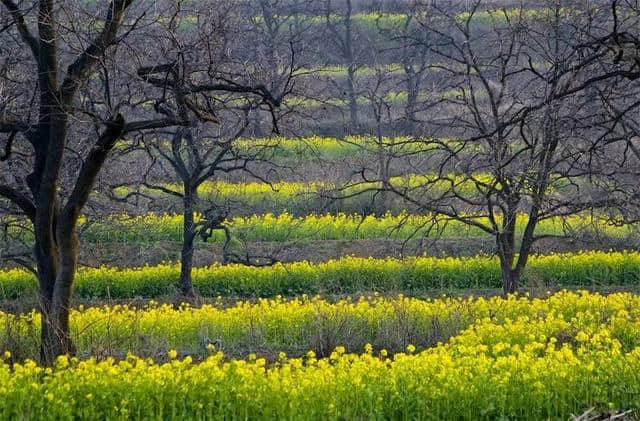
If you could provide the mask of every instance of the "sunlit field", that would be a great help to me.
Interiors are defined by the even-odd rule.
[[[477,0],[427,1],[303,0],[0,0],[0,420],[639,420],[640,413],[640,6],[635,1]]]

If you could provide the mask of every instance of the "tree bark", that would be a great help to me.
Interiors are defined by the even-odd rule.
[[[195,210],[196,194],[189,186],[185,185],[185,192],[183,200],[183,245],[181,253],[181,265],[180,284],[181,294],[187,297],[195,297],[195,292],[193,287],[192,278],[194,243],[196,234],[195,219]]]
[[[52,301],[42,302],[40,310],[41,316],[41,336],[40,355],[41,363],[49,366],[53,365],[57,356],[62,355],[75,355],[76,350],[71,338],[69,328],[69,302],[62,299]]]
[[[519,265],[514,268],[515,254],[515,234],[517,214],[516,213],[517,207],[514,203],[510,207],[512,211],[503,216],[502,232],[496,234],[497,249],[501,267],[503,286],[503,293],[506,295],[511,294],[516,292],[520,282],[520,275],[521,271]]]
[[[40,286],[41,337],[40,354],[41,362],[46,365],[53,365],[57,356],[65,354],[74,355],[76,351],[70,336],[69,325],[69,315],[72,287],[77,267],[77,255],[78,239],[76,231],[76,221],[71,215],[67,217],[56,215],[52,229],[56,231],[55,242],[49,247],[50,252],[44,253],[36,251],[38,266],[38,275]],[[42,242],[41,238],[36,242]]]
[[[347,61],[347,87],[349,99],[349,103],[350,121],[352,126],[352,130],[358,131],[360,126],[358,115],[357,93],[355,87],[356,72],[353,45],[354,41],[353,37],[352,4],[351,0],[346,0],[347,10],[344,21],[345,25],[345,37],[344,42],[345,54]]]
[[[378,149],[377,153],[378,163],[378,178],[381,183],[383,188],[381,190],[378,194],[378,202],[379,206],[375,210],[376,216],[383,216],[388,210],[388,196],[386,188],[390,180],[387,152],[384,143],[384,139],[382,135],[382,111],[380,110],[376,112],[377,122],[377,135]]]
[[[351,125],[353,130],[358,131],[360,125],[358,113],[357,93],[355,87],[355,69],[353,65],[349,64],[348,68],[347,83],[347,90],[349,106],[350,120]]]
[[[415,112],[418,95],[419,84],[417,80],[418,76],[410,65],[405,66],[405,71],[407,94],[407,102],[405,106],[406,130],[410,135],[414,135],[415,120],[416,110]]]
[[[513,294],[517,292],[519,286],[520,280],[520,274],[517,269],[513,269],[507,265],[501,265],[503,282],[503,291],[504,295]]]

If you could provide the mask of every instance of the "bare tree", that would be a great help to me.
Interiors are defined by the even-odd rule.
[[[442,138],[453,138],[459,140],[417,140],[424,148],[438,151],[413,160],[415,172],[423,172],[426,166],[434,169],[419,183],[393,183],[372,179],[366,181],[380,181],[384,190],[392,192],[416,208],[435,214],[443,220],[453,220],[475,227],[494,237],[503,275],[504,293],[516,291],[534,243],[547,236],[535,233],[538,223],[545,219],[607,209],[625,201],[627,194],[618,188],[620,147],[603,121],[600,111],[603,85],[620,85],[630,74],[604,65],[602,50],[586,48],[603,28],[611,24],[609,9],[596,5],[570,9],[554,2],[542,1],[536,14],[524,8],[482,11],[480,1],[444,5],[428,4],[420,15],[432,41],[427,47],[437,63],[444,90],[428,121]],[[636,108],[637,104],[630,104],[624,109],[625,115]],[[482,26],[476,21],[482,15]]]
[[[143,21],[145,3],[141,4],[137,19],[125,18],[134,0],[113,0],[101,10],[88,10],[84,2],[46,0],[16,3],[12,0],[1,0],[2,8],[10,17],[10,22],[2,28],[3,69],[0,75],[3,91],[0,118],[0,133],[5,134],[3,140],[3,160],[10,172],[3,169],[0,175],[0,196],[11,202],[33,224],[34,250],[40,294],[40,311],[42,315],[41,358],[44,363],[52,363],[57,355],[75,352],[69,334],[69,305],[77,262],[78,237],[76,229],[79,216],[89,197],[96,179],[116,141],[129,133],[151,128],[168,127],[182,122],[162,116],[131,121],[124,109],[132,97],[118,93],[130,79],[126,68],[119,65],[123,53],[135,54],[124,41]],[[23,161],[26,174],[18,174],[16,161]]]
[[[227,238],[223,251],[225,261],[238,261],[240,257],[229,250],[230,234],[224,223],[232,204],[212,201],[199,197],[198,190],[204,182],[232,172],[243,171],[260,180],[265,179],[252,170],[251,163],[268,159],[270,146],[258,143],[255,148],[242,149],[237,147],[237,140],[246,135],[249,124],[261,114],[269,116],[272,130],[278,134],[279,108],[284,98],[293,89],[293,77],[295,70],[297,34],[296,30],[287,31],[284,42],[274,22],[277,18],[265,11],[268,32],[255,34],[253,25],[243,26],[243,16],[235,12],[235,5],[231,2],[219,5],[213,13],[204,7],[189,8],[174,16],[169,26],[167,47],[163,53],[164,60],[173,60],[138,69],[138,75],[155,89],[154,108],[169,119],[187,122],[185,127],[160,133],[144,142],[153,164],[167,162],[182,185],[182,191],[177,191],[147,179],[143,180],[146,187],[177,197],[182,201],[183,224],[180,287],[183,296],[194,296],[194,291],[191,277],[195,241],[198,236],[205,240],[211,236],[213,230],[224,230]],[[195,15],[201,21],[190,31],[180,34],[173,29],[181,26],[180,22]],[[247,65],[239,51],[250,49],[256,55],[251,63]],[[268,6],[264,2],[260,4],[264,10]],[[196,213],[203,217],[197,221]]]
[[[335,6],[331,0],[325,0],[324,5],[325,31],[327,30],[328,38],[334,45],[341,63],[346,66],[346,85],[343,89],[347,100],[351,129],[357,131],[360,125],[358,106],[358,98],[359,94],[357,89],[356,72],[361,65],[358,59],[358,53],[362,47],[360,44],[363,40],[357,24],[354,18],[355,11],[351,0],[345,0],[344,8]]]
[[[407,134],[414,134],[417,114],[420,110],[420,97],[429,73],[431,56],[426,48],[429,44],[428,31],[423,31],[417,21],[420,8],[418,4],[409,4],[405,11],[405,18],[398,24],[388,29],[380,25],[383,36],[389,45],[386,49],[397,58],[401,68],[403,89],[406,93],[406,101],[404,107],[404,116],[405,124],[403,128]]]

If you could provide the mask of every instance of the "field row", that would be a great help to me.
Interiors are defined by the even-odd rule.
[[[125,419],[130,418],[257,419],[567,419],[592,407],[599,414],[640,408],[640,297],[630,294],[600,295],[561,293],[544,300],[527,298],[419,301],[407,299],[374,302],[340,303],[335,306],[355,309],[346,317],[354,317],[356,329],[376,331],[387,320],[401,315],[409,321],[415,313],[418,326],[435,329],[452,323],[459,329],[451,339],[420,351],[412,343],[396,354],[368,342],[353,354],[340,344],[323,357],[311,349],[302,357],[292,358],[281,352],[273,361],[252,353],[244,360],[229,360],[209,345],[210,356],[198,364],[190,357],[182,358],[178,350],[167,351],[164,364],[128,355],[118,362],[110,358],[99,363],[95,358],[84,361],[61,356],[53,368],[38,367],[33,361],[11,365],[0,361],[0,418],[39,419]],[[284,330],[278,331],[279,321],[254,319],[258,326],[283,338],[319,324],[319,313],[314,307],[331,306],[322,302],[296,302],[288,313],[278,310],[288,304],[277,302],[257,305],[261,312],[280,311]],[[311,324],[294,325],[302,306],[309,306]],[[254,307],[241,304],[227,312],[238,316]],[[167,325],[176,324],[179,319],[169,317],[173,309],[148,309],[168,314]],[[214,308],[179,310],[188,313],[187,319],[197,311],[215,313]],[[129,309],[122,309],[122,316],[112,310],[113,319],[126,319]],[[339,310],[333,322],[342,327]],[[156,329],[166,328],[161,320],[156,319]],[[97,323],[108,331],[104,319]],[[14,357],[7,351],[5,361]],[[140,328],[133,325],[133,335]],[[242,327],[247,321],[238,319]]]
[[[379,191],[383,183],[351,181],[343,185],[327,182],[276,182],[271,184],[260,182],[247,182],[235,183],[223,181],[203,182],[198,191],[199,199],[223,206],[229,206],[233,209],[249,207],[254,213],[259,213],[291,211],[299,215],[324,210],[338,212],[365,212],[376,203],[380,207]],[[433,175],[412,175],[393,177],[388,181],[398,190],[409,189],[414,192],[420,191],[427,195],[441,199],[454,197],[453,192],[466,198],[477,198],[486,193],[486,187],[492,184],[493,178],[488,174],[479,174],[469,177],[456,174],[444,175],[439,178]],[[118,187],[114,192],[117,196],[124,197],[135,192],[156,199],[163,197],[175,200],[158,189],[162,188],[178,193],[183,193],[183,185],[175,183],[162,183],[153,187],[139,186],[135,188],[127,187]],[[404,209],[407,205],[390,193],[385,206],[389,209]],[[562,191],[565,186],[553,186],[550,190]]]
[[[268,183],[258,181],[232,182],[221,180],[204,182],[198,189],[198,196],[204,206],[216,205],[221,208],[228,207],[231,214],[236,215],[291,212],[296,215],[327,212],[334,213],[358,213],[362,214],[386,212],[399,213],[405,211],[412,213],[412,205],[393,192],[385,192],[382,182],[355,180],[338,181],[315,181],[303,182],[283,181]],[[420,197],[426,202],[430,199],[440,204],[447,202],[463,206],[470,201],[482,203],[488,195],[494,196],[500,193],[500,186],[496,185],[494,177],[488,173],[462,174],[451,173],[447,174],[410,174],[392,177],[388,180],[390,185],[399,192],[408,192],[410,197]],[[158,183],[153,186],[139,185],[135,187],[123,186],[115,189],[113,193],[121,198],[137,194],[155,202],[150,204],[151,209],[167,209],[168,204],[173,204],[172,208],[179,208],[176,196],[182,194],[183,186],[179,183]],[[547,191],[548,196],[575,194],[583,189],[588,190],[588,181],[580,178],[551,178]],[[520,182],[531,185],[532,180],[523,175]],[[523,188],[521,194],[532,194],[531,189]]]
[[[302,202],[310,202],[315,204],[313,200],[324,199],[328,204],[332,198],[344,206],[351,202],[371,202],[373,193],[380,194],[379,190],[383,187],[381,182],[361,181],[356,180],[345,181],[343,185],[329,182],[289,182],[285,181],[270,183],[253,181],[236,183],[219,180],[217,181],[207,181],[200,185],[198,192],[200,198],[218,203],[235,202],[262,207],[266,203],[271,203],[281,209],[287,210],[286,203],[291,207],[303,207]],[[466,198],[478,198],[489,193],[495,194],[499,188],[495,186],[495,179],[490,173],[477,173],[470,175],[450,173],[452,174],[410,174],[392,177],[388,180],[391,186],[400,191],[423,192],[424,195],[441,199],[454,198],[452,192]],[[183,193],[183,186],[178,183],[162,183],[154,188],[141,185],[134,189],[130,187],[118,187],[113,193],[122,197],[135,191],[151,196],[160,196],[165,193],[159,191],[159,187],[179,193]],[[587,184],[577,179],[550,180],[549,194],[570,192],[575,189],[577,184]],[[531,193],[531,190],[523,189],[522,193]]]
[[[256,156],[261,159],[291,166],[302,161],[330,161],[341,160],[373,162],[382,150],[388,155],[400,158],[416,153],[429,154],[439,150],[450,148],[461,149],[463,144],[458,140],[443,138],[427,138],[403,136],[390,137],[384,136],[380,138],[372,135],[349,135],[342,138],[315,136],[301,137],[297,138],[289,137],[242,138],[234,140],[234,148],[243,154],[250,156]],[[118,143],[118,148],[124,149],[130,146],[130,141],[123,140]],[[476,146],[472,144],[467,144],[463,146],[466,151],[473,151]],[[170,140],[156,140],[163,144],[165,148],[170,148]]]
[[[297,108],[304,107],[309,108],[316,107],[328,108],[326,107],[341,108],[346,107],[349,103],[349,99],[342,96],[338,97],[331,96],[326,98],[316,98],[291,96],[284,100],[285,105],[292,108]],[[372,98],[364,94],[357,97],[356,100],[357,105],[364,106],[374,104],[374,101],[382,101],[387,104],[392,105],[396,105],[406,104],[409,96],[407,91],[402,90],[390,91],[379,97]],[[423,90],[418,93],[417,97],[417,101],[432,102],[440,101],[444,99],[456,99],[466,92],[463,87],[454,89],[440,90]],[[483,91],[475,93],[476,99],[486,98],[487,94]]]
[[[382,148],[388,153],[399,155],[415,152],[428,152],[434,149],[436,144],[455,146],[455,141],[447,139],[428,139],[404,137],[383,137],[379,139],[373,136],[350,135],[343,138],[322,137],[318,136],[297,138],[272,137],[268,138],[240,138],[234,144],[237,149],[245,153],[257,154],[265,159],[271,158],[314,159],[321,159],[370,158]]]
[[[451,15],[459,24],[468,21],[475,25],[492,25],[509,23],[513,24],[519,20],[528,21],[538,20],[547,22],[556,10],[552,8],[536,7],[510,7],[475,11],[474,13],[464,12]],[[358,26],[371,30],[401,30],[405,27],[408,15],[401,13],[384,13],[377,11],[375,12],[366,12],[354,13],[351,18]],[[296,19],[302,19],[305,23],[317,25],[326,24],[327,15],[307,15],[306,20],[298,15]],[[344,14],[332,14],[327,18],[335,24],[344,20]],[[571,8],[563,8],[558,12],[565,18],[573,12]],[[412,25],[418,25],[416,20],[422,18],[420,14],[412,15]],[[252,20],[261,24],[264,19],[260,16],[255,16]],[[292,16],[282,15],[280,19],[292,19]]]
[[[465,288],[486,289],[501,287],[501,271],[496,258],[479,256],[470,258],[444,258],[424,257],[401,259],[388,258],[382,259],[347,257],[322,263],[296,262],[263,267],[254,267],[235,264],[195,268],[193,272],[193,286],[202,296],[263,297],[299,294],[348,294],[366,291],[395,292],[421,292],[437,289],[461,289]],[[576,254],[556,254],[531,257],[523,277],[524,285],[533,287],[596,286],[637,286],[640,280],[640,253],[628,252],[585,252]],[[132,269],[100,268],[81,268],[76,277],[75,292],[78,296],[90,298],[124,298],[143,297],[150,298],[175,294],[180,271],[179,265],[160,265]],[[0,271],[0,297],[11,298],[34,296],[38,286],[32,273],[20,269]]]
[[[468,20],[475,25],[494,25],[520,19],[525,20],[545,19],[554,9],[540,8],[514,8],[478,11],[471,15],[465,12],[452,16],[457,22],[462,23]],[[384,13],[375,11],[353,13],[350,17],[352,21],[361,28],[371,31],[379,31],[402,30],[406,24],[408,15],[401,13]],[[327,16],[323,10],[321,14],[315,15],[301,13],[296,15],[275,15],[276,20],[282,21],[283,30],[298,28],[296,25],[284,25],[287,20],[296,22],[303,25],[325,25],[328,19],[334,25],[340,24],[345,18],[344,14],[333,13]],[[188,15],[179,20],[179,27],[184,30],[188,30],[196,25],[198,21],[196,16]],[[259,14],[250,18],[253,23],[262,25],[265,18]],[[563,8],[561,15],[568,15],[572,9]],[[412,15],[413,25],[417,25],[415,20],[421,16]],[[372,36],[376,34],[368,34]]]
[[[387,215],[379,217],[372,215],[363,216],[355,214],[319,215],[312,214],[298,218],[286,212],[278,215],[268,214],[232,218],[227,225],[238,241],[257,242],[273,242],[335,240],[352,240],[386,238],[400,240],[425,237],[457,238],[482,237],[487,236],[484,231],[461,222],[429,215]],[[95,222],[83,229],[83,240],[90,242],[120,241],[127,242],[182,241],[182,215],[162,215],[148,214],[140,217],[120,216],[108,219],[107,222]],[[538,223],[537,234],[560,235],[566,234],[595,233],[608,237],[625,238],[635,233],[634,227],[609,225],[606,221],[578,215],[569,217],[548,219]],[[225,240],[225,233],[220,230],[214,232],[209,242],[220,243]],[[523,232],[528,219],[523,213],[517,221],[517,232]],[[488,218],[478,217],[477,221],[486,223]]]
[[[428,238],[438,239],[475,238],[490,238],[485,231],[461,222],[431,215],[387,215],[379,217],[372,215],[363,216],[355,214],[320,215],[312,214],[300,217],[287,213],[276,215],[268,214],[243,217],[234,217],[226,222],[235,243],[260,242],[308,242],[312,241],[381,239],[402,240]],[[162,241],[169,242],[181,242],[183,237],[183,216],[174,214],[131,216],[124,214],[104,218],[99,221],[80,219],[79,230],[83,242],[92,243],[122,242],[147,243]],[[637,232],[636,226],[618,226],[591,215],[574,215],[567,217],[546,219],[539,222],[536,231],[537,235],[548,235],[593,238],[602,240],[632,238]],[[207,241],[214,243],[223,243],[227,239],[223,230],[215,230]],[[14,232],[26,241],[31,241],[32,234],[26,229],[13,228],[8,232]],[[523,233],[528,219],[526,214],[520,214],[517,221],[517,234]],[[487,217],[476,217],[477,222],[488,223]],[[202,220],[202,216],[197,216],[196,221]],[[24,225],[16,220],[17,225]]]
[[[140,356],[166,361],[167,352],[172,349],[182,356],[206,357],[213,347],[231,357],[244,357],[256,352],[272,362],[281,351],[293,356],[301,356],[311,349],[319,356],[328,356],[336,345],[344,346],[348,352],[360,352],[367,343],[375,349],[385,349],[391,353],[401,352],[410,344],[422,349],[447,341],[478,321],[491,318],[494,323],[502,324],[526,315],[557,313],[568,321],[579,313],[601,306],[600,311],[608,312],[629,309],[635,317],[640,313],[640,297],[620,294],[622,301],[584,293],[563,292],[546,299],[530,299],[525,296],[505,300],[500,297],[418,299],[401,296],[387,298],[377,295],[331,301],[317,297],[262,299],[255,302],[239,301],[229,307],[220,299],[213,303],[195,307],[185,304],[175,307],[168,304],[160,305],[152,301],[144,306],[120,305],[72,309],[70,319],[72,336],[80,357],[101,356],[125,356],[128,351]],[[0,352],[9,350],[15,362],[37,356],[40,324],[40,314],[34,311],[19,315],[0,312]]]

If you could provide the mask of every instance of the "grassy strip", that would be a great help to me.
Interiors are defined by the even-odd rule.
[[[344,187],[328,182],[278,182],[270,184],[262,182],[253,182],[233,183],[221,180],[204,182],[199,189],[199,197],[210,202],[244,208],[250,208],[253,213],[279,213],[289,211],[297,215],[315,213],[321,210],[350,213],[370,213],[375,203],[381,209],[380,200],[376,200],[382,184],[378,182],[360,182]],[[492,177],[487,174],[478,174],[472,181],[459,175],[452,175],[447,179],[429,175],[412,175],[391,178],[390,182],[398,188],[417,189],[435,197],[446,194],[452,196],[452,191],[467,198],[481,197],[482,191],[476,186],[491,182]],[[139,186],[137,188],[125,187],[118,187],[114,193],[122,197],[135,191],[157,199],[171,197],[155,189]],[[390,194],[386,209],[405,209],[406,205],[400,198]],[[180,184],[166,183],[162,187],[177,192],[182,192],[183,188]]]
[[[285,99],[284,103],[290,107],[324,107],[329,106],[339,108],[345,107],[348,103],[348,98],[332,97],[322,99],[294,96],[290,96]],[[454,98],[463,94],[464,88],[458,88],[442,91],[421,91],[418,96],[418,101],[438,100],[448,98]],[[390,91],[385,93],[381,99],[390,104],[395,105],[406,104],[408,97],[407,91]],[[357,104],[363,106],[372,104],[371,98],[361,95],[356,98]],[[486,92],[478,92],[475,94],[477,99],[486,97]]]
[[[407,208],[401,198],[389,193],[386,206],[380,205],[379,190],[382,186],[380,182],[352,182],[348,185],[343,186],[329,182],[276,182],[271,184],[262,182],[245,182],[235,183],[220,180],[204,182],[199,189],[199,197],[210,202],[244,208],[250,208],[253,213],[280,213],[288,210],[298,215],[302,214],[315,213],[321,210],[350,213],[370,213],[374,204],[379,208],[399,210]],[[425,195],[430,195],[434,197],[460,195],[467,198],[481,198],[485,185],[489,185],[493,179],[489,174],[478,174],[471,179],[453,173],[448,178],[431,175],[412,175],[393,177],[389,180],[396,188],[423,191]],[[155,189],[143,186],[133,187],[118,187],[114,193],[122,197],[135,191],[157,199],[172,197]],[[161,186],[178,193],[183,191],[182,185],[175,183],[165,183]],[[562,189],[567,185],[559,182],[551,188]]]
[[[318,264],[303,262],[280,264],[268,267],[250,267],[239,265],[217,265],[194,269],[193,284],[202,296],[270,297],[278,295],[309,294],[348,294],[363,291],[422,291],[431,289],[496,288],[501,287],[501,272],[496,258],[479,256],[470,258],[442,258],[424,257],[403,259],[381,259],[349,257]],[[576,254],[556,254],[544,256],[533,256],[524,275],[524,284],[539,286],[578,286],[637,285],[640,279],[640,253],[626,252],[585,252]],[[77,274],[75,292],[79,297],[111,298],[155,297],[174,294],[179,274],[179,265],[160,265],[156,266],[121,270],[106,267],[81,269]],[[18,269],[0,272],[0,294],[7,299],[36,294],[37,284],[31,273]]]
[[[351,214],[307,214],[301,217],[285,212],[277,215],[270,213],[259,215],[233,217],[226,222],[236,242],[306,242],[330,240],[346,241],[384,238],[395,240],[417,239],[426,237],[447,239],[464,238],[489,238],[484,231],[459,221],[454,221],[432,215],[388,214],[383,216]],[[161,241],[181,242],[183,232],[183,216],[178,214],[149,214],[134,216],[125,214],[109,216],[97,221],[80,218],[79,225],[82,241],[86,243],[113,243],[124,242],[149,243]],[[539,222],[535,232],[539,235],[569,236],[578,238],[585,235],[605,240],[634,238],[636,227],[615,225],[590,214],[546,219]],[[19,219],[14,225],[8,231],[28,242],[32,240],[32,233],[24,228]],[[523,232],[528,219],[526,214],[520,214],[516,222],[517,234]],[[221,243],[225,241],[224,231],[214,231],[208,242]],[[482,223],[489,223],[486,217],[479,216],[473,219]],[[254,200],[259,201],[260,194],[253,194]],[[286,205],[286,196],[282,196],[282,205]],[[196,215],[196,221],[200,220],[202,216]]]
[[[373,136],[351,135],[343,138],[324,137],[318,136],[295,138],[274,137],[258,138],[240,138],[234,142],[234,147],[243,152],[257,155],[265,159],[281,158],[304,159],[340,159],[352,157],[361,158],[368,155],[372,157],[383,147],[386,152],[399,155],[405,153],[428,152],[433,151],[437,145],[449,145],[454,148],[460,143],[449,139],[429,139],[405,137],[385,137],[378,139]],[[127,148],[130,142],[123,140],[118,143],[119,148]],[[170,148],[170,141],[164,141],[166,147]]]
[[[78,308],[71,311],[71,333],[80,356],[118,356],[124,358],[127,352],[159,360],[166,359],[167,350],[174,349],[181,355],[206,357],[211,344],[229,356],[244,357],[256,351],[273,361],[282,350],[288,355],[301,356],[311,349],[319,356],[328,356],[336,345],[344,345],[347,350],[360,351],[368,342],[378,349],[384,348],[391,352],[402,352],[409,343],[422,349],[447,340],[475,321],[489,316],[496,302],[502,302],[501,298],[479,299],[469,302],[466,298],[425,300],[415,298],[370,296],[357,299],[342,299],[332,302],[320,298],[262,299],[254,303],[239,301],[226,308],[222,299],[197,308],[184,304],[177,307],[168,304],[160,305],[153,302],[138,308],[133,305],[108,305],[100,307]],[[0,351],[9,350],[15,361],[37,357],[40,320],[39,312],[33,310],[26,314],[14,315],[0,312],[0,324],[6,328],[0,331]],[[519,300],[520,305],[510,305],[507,315],[526,314],[529,303],[525,300]]]
[[[168,350],[175,349],[179,355],[202,358],[207,356],[212,345],[230,357],[244,357],[257,352],[271,361],[276,360],[280,351],[292,356],[302,356],[311,349],[319,356],[328,356],[336,345],[341,345],[351,352],[361,351],[367,343],[375,349],[385,349],[392,353],[401,352],[410,344],[423,349],[448,340],[473,324],[487,318],[500,325],[530,314],[559,313],[567,320],[591,308],[608,314],[623,307],[620,301],[596,294],[563,291],[545,299],[529,300],[527,296],[505,300],[501,297],[416,299],[401,296],[386,298],[378,295],[329,301],[323,298],[261,299],[253,303],[241,301],[226,306],[222,299],[197,307],[184,304],[177,306],[152,302],[138,307],[134,305],[109,305],[85,308],[81,306],[71,311],[71,334],[81,357],[125,357],[128,352],[158,360],[166,359]],[[0,312],[0,322],[4,328],[0,333],[0,351],[10,350],[14,362],[38,356],[40,317],[37,310],[20,315]],[[634,320],[640,311],[640,296],[618,293],[632,309]]]
[[[240,139],[235,143],[238,149],[249,153],[261,152],[265,157],[293,158],[298,159],[337,159],[353,157],[361,158],[368,156],[373,157],[382,148],[388,153],[399,155],[403,154],[421,152],[429,152],[435,149],[434,142],[455,145],[454,141],[445,139],[415,139],[407,137],[383,137],[380,141],[372,136],[348,136],[343,139],[316,136],[297,139],[293,138],[252,138]]]
[[[451,221],[429,215],[387,215],[380,217],[372,215],[363,216],[351,214],[294,216],[288,212],[277,215],[270,214],[231,218],[227,223],[237,240],[249,242],[272,242],[338,240],[356,240],[385,238],[397,240],[426,237],[437,238],[486,237],[486,232],[458,221]],[[134,217],[124,215],[116,216],[97,221],[82,227],[82,237],[84,242],[135,242],[182,241],[182,216],[173,214],[158,215],[148,214]],[[603,237],[618,238],[625,238],[634,234],[634,228],[629,226],[615,226],[607,224],[604,220],[593,219],[589,216],[576,215],[571,217],[548,219],[540,222],[537,229],[537,234],[554,235],[596,233]],[[216,230],[209,242],[220,243],[224,241],[224,233]],[[524,214],[519,217],[517,222],[518,232],[523,232],[528,217]],[[478,217],[477,221],[486,222],[486,218]]]

